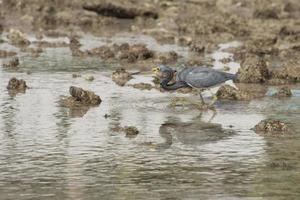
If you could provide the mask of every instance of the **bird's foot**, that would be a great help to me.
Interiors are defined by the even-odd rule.
[[[215,95],[213,95],[212,98],[211,102],[207,105],[211,106],[215,106],[214,105],[218,99],[219,98]]]
[[[201,110],[210,110],[215,111],[216,110],[214,105],[210,103],[208,104],[204,102],[201,102],[197,104],[198,109]]]

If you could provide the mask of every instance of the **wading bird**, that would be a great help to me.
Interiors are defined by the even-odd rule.
[[[232,74],[224,72],[219,71],[214,69],[202,67],[194,67],[186,68],[179,72],[169,67],[164,65],[159,65],[151,70],[155,73],[160,72],[165,76],[160,83],[162,88],[166,90],[176,90],[180,88],[190,87],[194,88],[199,89],[200,98],[202,105],[206,105],[203,98],[201,93],[205,90],[218,86],[227,81],[236,79],[236,74]],[[218,98],[213,94],[213,99],[209,106],[213,105]],[[177,72],[176,79],[175,83],[170,83],[174,76],[176,72]]]

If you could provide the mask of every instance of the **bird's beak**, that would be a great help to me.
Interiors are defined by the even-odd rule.
[[[152,67],[152,72],[155,73],[159,72],[160,70],[160,68],[158,67],[154,67],[153,69]]]

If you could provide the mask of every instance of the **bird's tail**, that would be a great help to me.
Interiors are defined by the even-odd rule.
[[[228,80],[233,80],[234,82],[237,78],[237,74],[226,73],[226,76]]]

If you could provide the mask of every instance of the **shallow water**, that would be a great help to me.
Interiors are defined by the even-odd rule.
[[[298,199],[300,195],[300,160],[300,127],[299,123],[300,105],[299,86],[293,86],[294,97],[287,99],[278,99],[271,97],[245,102],[217,102],[217,114],[210,111],[201,112],[196,109],[169,108],[170,98],[181,96],[194,99],[198,97],[189,95],[161,93],[155,90],[143,91],[129,87],[119,87],[111,81],[110,75],[115,66],[107,65],[96,59],[72,59],[65,48],[49,49],[38,58],[34,59],[25,56],[21,57],[21,69],[17,71],[7,71],[0,67],[0,195],[0,199],[74,199]],[[67,95],[70,85],[78,86],[91,90],[100,95],[103,101],[100,106],[88,109],[72,110],[60,106],[58,102],[61,95]],[[251,130],[259,121],[271,117],[287,120],[294,128],[293,134],[278,137],[262,136],[255,133]],[[25,94],[10,95],[6,89],[7,81],[14,76],[25,79],[30,87]],[[136,138],[127,138],[124,134],[115,131],[119,126],[136,126],[141,132]],[[130,83],[151,82],[151,74],[139,74]],[[95,78],[94,82],[85,81],[84,76],[92,74]],[[83,77],[74,79],[71,73],[81,73]],[[274,88],[269,88],[270,95]],[[32,74],[26,74],[29,70]]]

